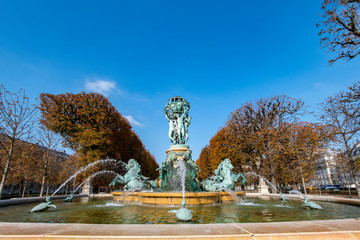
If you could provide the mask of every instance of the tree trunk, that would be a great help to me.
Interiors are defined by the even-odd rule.
[[[6,163],[5,169],[4,170],[2,179],[0,185],[0,198],[1,200],[3,190],[4,188],[5,183],[9,168],[10,159],[9,157]]]
[[[355,171],[354,176],[354,181],[356,188],[358,196],[359,199],[360,197],[360,187],[358,175],[357,175]]]
[[[22,191],[23,187],[22,181],[20,181],[19,186],[19,190],[17,195],[21,196],[22,195]]]
[[[73,186],[73,190],[72,191],[74,195],[76,193],[74,192],[76,187],[76,175],[74,178]]]
[[[349,194],[350,198],[352,198],[352,196],[350,186],[350,182],[347,176],[346,175],[345,173],[344,175],[346,182]]]
[[[270,166],[270,180],[273,187],[271,187],[273,194],[275,190],[275,194],[277,190],[272,188],[276,188],[277,184],[276,177],[275,166],[273,158],[271,152],[271,147],[269,143],[270,141],[270,139],[269,138],[269,142],[266,143],[266,148],[268,152],[268,154],[266,154],[266,156],[269,160]],[[270,136],[268,137],[270,138]]]
[[[277,184],[275,176],[275,170],[273,160],[271,156],[269,154],[267,157],[269,160],[270,176],[270,181],[273,186],[269,186],[271,190],[272,193],[276,193],[277,190],[276,187]]]
[[[66,184],[65,196],[66,194],[67,196],[68,190],[68,184]]]
[[[350,162],[351,172],[353,176],[355,185],[357,192],[358,198],[360,198],[360,187],[359,180],[356,170],[355,164],[351,156],[349,157]]]
[[[360,188],[359,179],[356,171],[356,167],[354,161],[354,159],[352,157],[352,150],[351,152],[349,145],[348,147],[348,142],[346,136],[344,135],[342,135],[345,145],[346,150],[347,158],[350,163],[350,172],[352,173],[354,180],[355,185],[357,192],[358,198],[360,198]]]
[[[48,196],[49,188],[50,187],[47,183],[46,196],[47,197]]]
[[[41,188],[40,195],[41,198],[42,196],[44,188],[44,185],[46,180],[46,176],[48,165],[48,152],[47,150],[46,156],[44,169]]]
[[[25,194],[27,182],[28,171],[30,170],[27,170],[25,175],[24,184],[22,195],[22,197],[23,199]]]
[[[25,178],[24,183],[22,194],[22,198],[24,198],[25,193],[26,189],[27,181]]]
[[[6,166],[5,166],[2,178],[0,185],[0,199],[1,201],[3,191],[5,184],[7,176],[9,169],[12,156],[14,147],[14,137],[11,141],[9,152],[7,157]]]
[[[271,184],[274,186],[272,187],[271,188],[272,193],[276,193],[276,189],[275,190],[274,187],[276,188],[277,182],[276,181],[275,174],[275,170],[272,158],[270,156],[270,166],[271,164],[270,170],[271,180]]]
[[[9,195],[13,194],[14,189],[14,185],[16,184],[12,183],[9,191]]]
[[[300,170],[303,187],[305,196],[307,193],[305,183],[305,182],[302,169],[301,165],[299,166],[300,168]]]

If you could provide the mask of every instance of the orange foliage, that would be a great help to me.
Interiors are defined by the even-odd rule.
[[[294,183],[301,182],[302,177],[306,180],[310,178],[313,174],[315,161],[324,155],[322,150],[333,138],[332,133],[332,129],[324,125],[312,123],[296,123],[296,117],[301,111],[303,107],[302,101],[283,96],[278,96],[270,98],[261,99],[253,103],[248,103],[243,105],[232,113],[225,127],[222,128],[211,138],[209,146],[204,147],[197,162],[201,170],[199,177],[203,179],[211,175],[221,161],[227,158],[231,159],[234,168],[234,172],[256,172],[261,175],[270,180],[275,186],[279,183]]]
[[[95,93],[86,93],[82,92],[78,94],[67,93],[56,95],[44,93],[40,95],[41,103],[40,109],[42,114],[41,119],[41,123],[51,130],[61,135],[65,140],[65,145],[71,148],[79,154],[79,167],[83,166],[100,159],[110,158],[120,160],[126,162],[131,158],[137,160],[142,167],[144,173],[153,178],[157,178],[157,172],[155,171],[158,166],[154,158],[145,148],[140,139],[132,129],[130,124],[103,95]]]

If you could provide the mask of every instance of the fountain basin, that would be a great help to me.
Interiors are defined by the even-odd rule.
[[[183,197],[181,192],[112,192],[113,200],[116,201],[133,204],[139,204],[162,205],[181,205],[182,199]],[[211,205],[223,203],[233,202],[235,201],[234,197],[227,192],[186,192],[185,195],[186,205]],[[242,199],[245,195],[244,191],[234,191],[234,196],[235,194]]]
[[[29,210],[39,203],[31,203],[22,205],[2,207],[0,209],[0,227],[4,222],[63,223],[75,223],[88,224],[92,223],[101,224],[153,224],[176,224],[180,223],[175,215],[167,212],[176,208],[164,205],[134,204],[115,203],[112,199],[94,198],[84,198],[76,198],[70,203],[59,200],[52,201],[58,207],[55,209],[51,208],[46,211],[30,213]],[[238,203],[227,203],[211,205],[197,205],[189,206],[188,209],[194,211],[193,219],[187,223],[191,224],[232,223],[280,222],[289,221],[304,221],[357,218],[360,216],[360,207],[329,202],[318,202],[325,210],[309,210],[301,206],[303,202],[302,199],[289,201],[287,205],[281,205],[280,200],[271,196],[265,196],[270,199],[258,198],[261,196],[253,198],[248,198],[246,201]]]

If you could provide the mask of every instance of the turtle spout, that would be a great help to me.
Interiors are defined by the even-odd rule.
[[[182,201],[182,203],[181,207],[184,208],[185,208],[186,202],[184,198]]]

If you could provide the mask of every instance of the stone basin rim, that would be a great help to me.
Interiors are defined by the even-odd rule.
[[[182,197],[182,192],[125,192],[119,191],[121,192],[110,192],[115,196],[119,196],[125,193],[131,195],[150,196],[155,197],[159,196],[160,197],[167,197],[165,196],[174,197]],[[185,196],[186,198],[193,197],[207,197],[223,195],[229,195],[229,193],[225,192],[185,192]],[[236,192],[238,194],[245,194],[245,191],[233,191]]]

